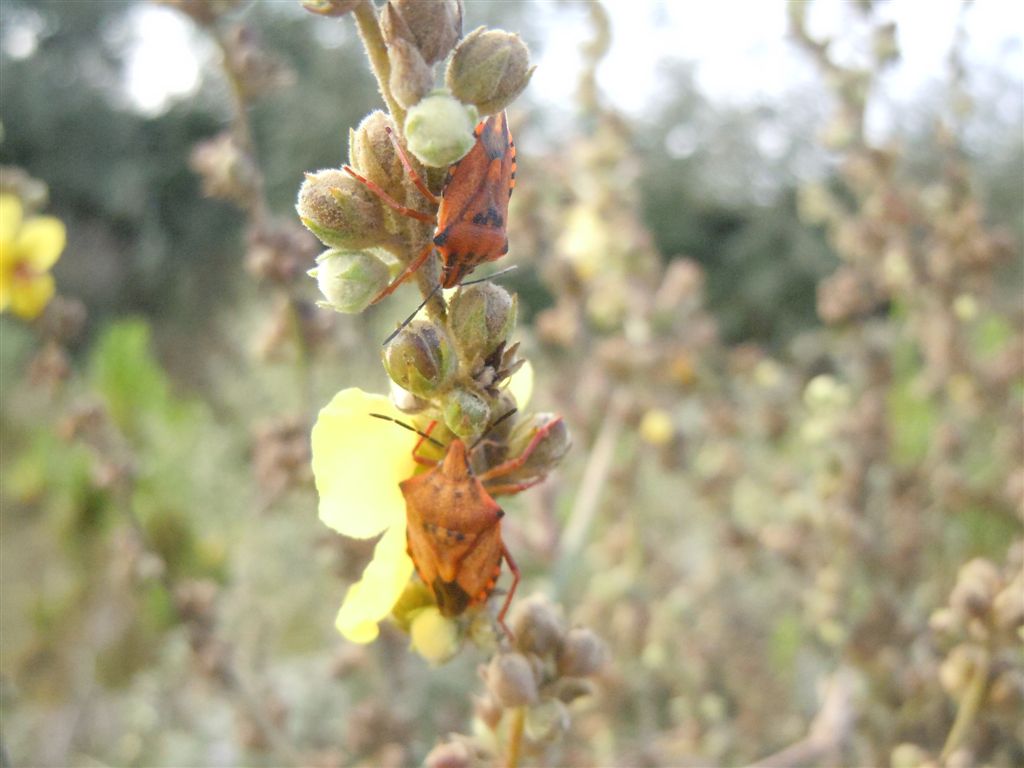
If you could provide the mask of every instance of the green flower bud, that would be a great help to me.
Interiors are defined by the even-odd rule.
[[[361,313],[376,295],[388,285],[390,278],[388,267],[377,255],[367,251],[348,251],[332,249],[321,254],[316,260],[317,266],[306,273],[316,279],[319,290],[326,300],[318,304],[343,313]]]
[[[354,250],[381,244],[385,235],[381,205],[378,199],[358,181],[341,170],[329,169],[308,175],[300,188],[296,209],[303,224],[325,244],[331,247]]]
[[[520,468],[504,477],[507,482],[524,482],[544,477],[559,464],[571,446],[571,437],[563,419],[553,423],[555,417],[551,414],[537,414],[517,424],[509,440],[509,456],[514,457],[522,456],[537,433],[546,427],[546,431]]]
[[[482,115],[498,113],[514,100],[526,87],[536,67],[530,67],[529,50],[519,36],[502,30],[488,30],[484,27],[479,27],[464,38],[455,51],[446,71],[446,84],[454,95],[462,102],[475,105]]]
[[[414,45],[427,65],[432,65],[444,59],[452,49],[461,35],[462,23],[462,0],[434,0],[430,3],[419,0],[389,0],[382,13],[381,24],[383,37],[390,48],[396,40],[403,40]]]
[[[391,63],[389,86],[394,97],[402,106],[408,108],[418,103],[428,93],[432,90],[434,83],[434,73],[432,67],[427,64],[414,44],[402,39],[398,39],[389,45],[388,55]]]
[[[475,142],[473,134],[477,113],[474,107],[464,105],[445,91],[435,91],[410,109],[407,114],[404,129],[409,151],[427,166],[445,167],[459,160],[471,149]]]
[[[538,699],[538,688],[533,669],[524,655],[517,653],[507,653],[493,656],[486,672],[486,679],[489,690],[498,702],[505,708],[509,708],[534,704]]]
[[[429,398],[445,390],[450,384],[458,368],[458,359],[446,332],[441,328],[428,321],[419,320],[411,323],[398,334],[384,349],[383,362],[389,376],[402,388],[418,396]]]
[[[453,389],[445,395],[443,403],[443,416],[446,426],[455,434],[461,438],[468,438],[480,435],[487,426],[490,420],[491,410],[486,400],[481,396],[469,390],[463,389]]]
[[[469,361],[483,360],[510,336],[515,324],[517,311],[517,299],[503,288],[490,282],[483,282],[459,289],[449,306],[449,327],[456,342],[465,359]]]

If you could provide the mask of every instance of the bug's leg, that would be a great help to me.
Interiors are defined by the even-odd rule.
[[[504,543],[502,545],[502,554],[513,576],[513,580],[497,618],[499,624],[506,634],[510,641],[514,641],[515,639],[513,634],[506,624],[504,620],[519,583],[521,574],[516,564]]]
[[[413,460],[417,463],[426,466],[433,467],[437,465],[437,461],[428,459],[419,455],[418,452],[423,443],[430,438],[431,432],[438,422],[436,420],[432,420],[421,435],[413,449],[412,454]]]
[[[413,260],[409,262],[400,274],[385,288],[372,299],[371,304],[375,304],[391,294],[395,289],[419,269],[431,254],[435,246],[431,240],[424,248]]]
[[[434,222],[436,217],[403,205],[397,201],[379,186],[375,183],[359,174],[348,165],[344,165],[343,170],[365,186],[372,192],[379,197],[381,201],[402,215],[422,221],[427,222]]]
[[[413,168],[404,150],[392,131],[389,125],[385,129],[395,148],[403,167],[413,182],[416,187],[429,201],[435,205],[439,203],[439,198],[428,189],[418,174]]]
[[[491,468],[477,476],[481,482],[485,482],[489,479],[493,479],[512,472],[519,468],[525,463],[541,441],[555,425],[561,422],[561,417],[557,417],[538,429],[524,451],[517,457],[506,461]]]
[[[493,496],[515,494],[539,484],[546,478],[538,477],[533,479],[519,483],[513,483],[485,486],[488,493]]]

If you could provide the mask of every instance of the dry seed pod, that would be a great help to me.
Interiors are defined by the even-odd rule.
[[[597,673],[605,661],[606,653],[604,644],[596,634],[587,628],[575,628],[569,631],[563,650],[558,659],[560,673],[567,676],[584,677]]]
[[[418,104],[432,89],[434,84],[434,74],[432,69],[424,60],[415,45],[403,39],[398,39],[389,45],[389,57],[391,64],[389,84],[393,97],[406,109]]]
[[[542,657],[557,654],[561,649],[565,634],[561,620],[553,606],[543,597],[535,596],[519,603],[513,613],[510,623],[515,636],[517,648],[525,653],[532,653]]]
[[[432,65],[444,59],[452,49],[461,35],[462,23],[462,0],[433,0],[427,3],[420,0],[390,0],[382,11],[381,22],[382,33],[389,48],[399,39],[415,46],[426,65]]]
[[[538,689],[532,668],[526,657],[518,653],[506,653],[493,656],[487,670],[487,684],[492,694],[503,707],[508,708],[531,705],[538,701]]]

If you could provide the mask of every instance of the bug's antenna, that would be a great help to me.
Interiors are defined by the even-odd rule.
[[[518,266],[512,265],[490,275],[469,281],[462,282],[460,285],[462,287],[488,281],[501,277],[516,270]]]
[[[392,422],[416,434],[440,448],[446,448],[443,444],[428,434],[406,423],[384,414],[370,413],[370,416],[383,420]]]
[[[486,437],[490,432],[500,424],[512,416],[517,412],[517,408],[512,408],[494,421],[469,448],[469,452],[472,452]]]
[[[400,333],[415,317],[426,304],[431,300],[441,287],[440,281],[419,305],[414,312],[409,315],[383,342],[382,346],[386,345]]]

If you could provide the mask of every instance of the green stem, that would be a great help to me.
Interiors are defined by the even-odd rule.
[[[967,689],[960,700],[955,720],[950,730],[940,756],[940,761],[944,763],[952,753],[960,746],[974,722],[988,688],[988,683],[990,667],[990,658],[989,651],[985,649],[975,668]]]
[[[399,131],[403,130],[405,118],[405,111],[392,96],[389,83],[391,70],[387,52],[387,47],[382,35],[375,6],[371,0],[364,0],[354,11],[358,30],[366,51],[381,94],[392,116]]]
[[[518,768],[525,725],[526,707],[516,707],[511,714],[512,718],[509,730],[505,768]]]

